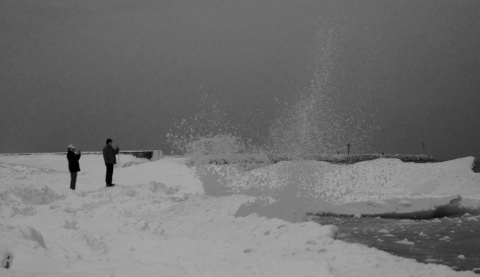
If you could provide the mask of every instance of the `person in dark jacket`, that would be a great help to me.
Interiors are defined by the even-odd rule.
[[[68,163],[68,167],[71,175],[70,188],[70,189],[75,190],[76,184],[77,174],[80,170],[79,162],[81,155],[81,151],[79,150],[77,151],[74,145],[70,144],[68,147],[67,155]]]
[[[112,183],[114,165],[116,164],[116,156],[119,152],[119,146],[117,145],[115,149],[112,146],[112,141],[110,138],[106,140],[106,145],[103,150],[103,154],[104,160],[106,167],[106,186],[109,187],[116,185]]]

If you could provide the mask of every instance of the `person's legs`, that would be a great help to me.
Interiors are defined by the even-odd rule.
[[[70,189],[75,190],[76,184],[77,172],[71,172],[71,176]]]
[[[110,184],[114,185],[113,184],[113,178],[114,166],[112,163],[110,171]]]
[[[106,167],[106,178],[105,180],[107,185],[111,185],[112,184],[113,170],[114,165],[112,164],[107,164]]]

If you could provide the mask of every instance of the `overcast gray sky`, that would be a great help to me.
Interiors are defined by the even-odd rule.
[[[412,0],[395,1],[391,0],[294,0],[203,0],[81,0],[2,0],[0,6],[0,152],[39,152],[64,151],[68,144],[73,143],[83,150],[100,150],[109,136],[124,149],[167,149],[165,136],[174,121],[199,113],[202,94],[207,93],[227,111],[230,122],[249,126],[242,136],[256,138],[265,136],[270,126],[298,100],[299,95],[311,93],[313,83],[318,77],[315,72],[328,73],[328,84],[324,92],[330,104],[328,111],[360,121],[354,136],[369,134],[368,145],[355,145],[356,139],[345,137],[336,143],[341,146],[354,140],[352,150],[391,153],[421,153],[421,141],[426,142],[426,150],[440,160],[468,156],[480,156],[480,1]],[[322,55],[327,55],[331,64],[325,70]],[[347,133],[352,123],[345,123],[342,132]],[[329,52],[321,47],[330,40]]]

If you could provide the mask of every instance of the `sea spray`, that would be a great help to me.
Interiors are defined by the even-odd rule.
[[[298,96],[295,104],[286,108],[270,128],[268,141],[266,147],[270,153],[285,154],[292,156],[298,156],[340,153],[345,153],[347,144],[351,145],[358,154],[370,150],[369,143],[374,132],[377,128],[372,120],[367,120],[366,114],[357,107],[347,110],[342,108],[345,104],[342,99],[343,91],[338,91],[336,83],[345,81],[336,79],[336,61],[339,54],[337,48],[337,38],[334,30],[317,32],[316,43],[312,49],[312,57],[313,69],[311,78],[307,87],[298,92]]]
[[[267,153],[260,147],[253,144],[250,138],[245,139],[241,135],[246,133],[247,126],[241,123],[237,123],[233,124],[223,106],[213,99],[210,94],[204,92],[202,99],[199,105],[200,112],[190,118],[172,122],[172,126],[167,136],[167,140],[170,144],[172,149],[175,153],[188,156],[191,164],[198,165],[215,163],[216,164],[235,164],[247,170],[259,167],[269,163],[269,159]]]
[[[328,137],[338,126],[334,110],[332,110],[332,99],[328,94],[330,86],[330,76],[334,62],[333,59],[335,45],[330,31],[329,35],[317,37],[320,40],[326,39],[318,43],[313,54],[315,65],[313,75],[309,87],[298,92],[298,97],[296,102],[293,106],[287,107],[285,111],[276,119],[269,132],[269,140],[267,147],[271,153],[277,153],[293,155],[301,155],[315,153],[323,153],[327,151],[328,145]]]
[[[200,152],[197,154],[210,154],[215,152],[228,154],[234,152],[244,151],[247,142],[241,140],[241,133],[247,128],[241,123],[234,123],[229,119],[229,115],[218,101],[212,98],[209,93],[203,92],[199,106],[200,112],[188,118],[184,118],[180,120],[172,120],[170,130],[167,134],[167,141],[170,145],[174,154],[190,154]],[[232,146],[232,150],[227,148]]]
[[[313,68],[309,80],[309,86],[298,91],[294,103],[284,106],[283,110],[273,122],[268,131],[267,136],[261,139],[245,136],[252,133],[246,123],[231,120],[229,114],[217,100],[203,88],[203,96],[199,104],[200,112],[194,116],[173,122],[167,137],[174,154],[217,155],[223,155],[225,160],[232,160],[231,155],[246,154],[288,155],[290,160],[303,158],[307,155],[312,155],[344,153],[347,144],[351,145],[357,153],[369,149],[368,144],[371,130],[376,129],[358,112],[340,112],[338,108],[341,104],[338,97],[342,92],[337,91],[334,82],[335,68],[337,56],[337,38],[334,30],[317,31],[315,44],[312,48],[312,58]],[[229,145],[234,148],[230,150],[225,148]],[[221,143],[221,147],[214,146]]]
[[[312,55],[315,65],[308,88],[300,91],[295,103],[284,110],[271,126],[264,144],[252,147],[251,139],[242,137],[247,127],[241,124],[232,124],[228,115],[217,102],[206,94],[200,105],[202,111],[195,116],[176,122],[168,135],[168,140],[177,151],[190,157],[191,165],[195,166],[197,174],[202,181],[206,194],[220,196],[234,194],[244,194],[257,197],[256,202],[239,210],[239,215],[246,214],[251,210],[273,217],[279,217],[291,221],[300,221],[308,211],[328,210],[331,205],[357,196],[352,194],[349,188],[335,181],[335,173],[344,169],[337,167],[331,167],[326,163],[280,164],[262,171],[261,167],[272,165],[268,155],[286,155],[291,160],[303,159],[307,155],[336,153],[347,144],[353,143],[357,150],[361,150],[367,134],[361,132],[362,118],[353,118],[351,114],[338,113],[336,108],[339,104],[332,78],[335,69],[336,41],[334,31],[318,32],[317,42]],[[334,179],[324,187],[322,181],[325,174]],[[379,200],[374,193],[369,200]],[[351,179],[348,175],[347,182]]]

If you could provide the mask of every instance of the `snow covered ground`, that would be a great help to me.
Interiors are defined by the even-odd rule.
[[[304,212],[330,211],[358,214],[429,209],[461,195],[461,205],[476,212],[480,206],[480,174],[471,172],[472,161],[471,157],[435,164],[407,164],[395,159],[384,159],[359,163],[354,165],[332,165],[322,162],[302,161],[278,163],[244,172],[232,165],[187,166],[184,158],[166,158],[153,162],[123,154],[114,172],[115,188],[106,188],[104,184],[105,169],[101,155],[83,155],[80,161],[81,171],[78,176],[76,191],[70,191],[67,161],[64,155],[44,154],[40,155],[0,155],[0,262],[5,263],[4,258],[10,256],[10,269],[0,268],[0,276],[298,276],[475,276],[474,271],[456,272],[446,266],[420,263],[358,244],[350,244],[335,239],[337,228],[331,225],[324,226],[311,222],[300,222]]]

